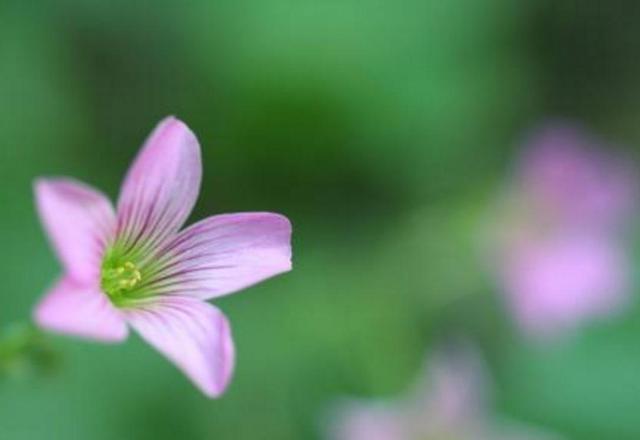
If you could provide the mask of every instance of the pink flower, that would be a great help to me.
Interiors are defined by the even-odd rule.
[[[548,339],[574,329],[581,323],[589,319],[604,318],[618,311],[628,302],[629,286],[629,263],[622,247],[617,243],[606,238],[581,234],[568,234],[564,236],[548,237],[537,241],[515,244],[504,264],[503,285],[509,306],[516,320],[525,332],[535,338]]]
[[[180,231],[196,201],[201,181],[200,147],[195,136],[183,122],[169,116],[159,124],[145,143],[126,176],[115,211],[110,202],[103,194],[85,184],[66,178],[39,179],[35,184],[37,206],[43,225],[64,268],[64,274],[35,309],[34,318],[40,326],[53,331],[104,342],[120,342],[127,338],[129,326],[186,374],[189,379],[209,397],[219,396],[228,384],[234,365],[234,347],[228,322],[222,312],[204,301],[234,292],[291,269],[290,223],[284,216],[270,213],[245,213],[220,215],[207,218]]]
[[[394,401],[364,402],[350,402],[341,406],[330,430],[330,439],[335,440],[414,440],[435,439],[470,440],[547,440],[559,438],[532,428],[507,424],[492,423],[489,410],[489,382],[485,374],[484,366],[476,352],[469,347],[456,347],[449,351],[438,352],[425,370],[424,376],[407,397]]]
[[[562,125],[552,125],[544,128],[535,133],[526,144],[517,170],[516,183],[525,198],[537,208],[544,210],[543,215],[551,216],[550,220],[576,228],[585,227],[590,229],[619,227],[622,221],[626,220],[635,206],[635,198],[637,194],[636,176],[631,168],[620,158],[606,152],[606,147],[598,143],[576,128]]]
[[[625,246],[625,228],[635,207],[636,184],[634,175],[628,165],[599,149],[596,143],[577,130],[566,127],[555,126],[538,132],[527,145],[513,182],[503,220],[497,224],[501,231],[499,238],[498,273],[507,304],[520,327],[529,335],[536,338],[548,339],[575,329],[587,320],[609,316],[622,308],[629,300],[630,268]]]

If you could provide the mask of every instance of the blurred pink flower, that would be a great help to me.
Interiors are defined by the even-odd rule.
[[[558,126],[547,128],[537,133],[526,146],[510,190],[505,217],[497,224],[500,229],[498,267],[502,286],[508,305],[521,328],[531,337],[549,339],[575,329],[585,320],[609,315],[620,309],[629,300],[630,269],[624,242],[625,229],[635,208],[636,184],[635,176],[628,164],[613,156],[607,154],[582,133],[572,128]]]
[[[514,424],[492,422],[490,411],[489,381],[485,374],[485,368],[476,352],[469,347],[457,347],[447,351],[438,352],[425,370],[424,376],[407,397],[394,401],[378,402],[354,401],[341,405],[336,412],[329,430],[329,437],[333,440],[423,440],[427,439],[470,440],[557,440],[557,437],[540,430]]]
[[[219,396],[228,384],[234,365],[234,347],[228,322],[224,315],[205,300],[231,293],[291,269],[290,223],[284,216],[268,213],[246,213],[212,216],[180,231],[196,202],[201,180],[201,159],[199,142],[186,125],[172,116],[161,122],[148,139],[130,169],[123,183],[116,211],[102,193],[80,182],[65,178],[39,179],[35,184],[37,206],[43,225],[64,268],[64,274],[36,308],[34,318],[40,326],[54,331],[105,342],[119,342],[127,338],[129,325],[145,340],[181,369],[207,396]]]
[[[541,129],[530,139],[525,147],[517,172],[517,184],[527,200],[562,225],[567,225],[573,229],[584,227],[589,229],[617,227],[626,219],[634,207],[637,190],[635,173],[621,158],[607,153],[604,147],[577,129],[568,126],[556,125]]]

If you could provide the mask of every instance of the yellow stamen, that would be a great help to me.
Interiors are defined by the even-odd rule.
[[[130,261],[126,261],[126,262],[104,273],[102,281],[102,286],[109,295],[118,295],[135,287],[142,279],[142,275],[140,271],[134,263]]]

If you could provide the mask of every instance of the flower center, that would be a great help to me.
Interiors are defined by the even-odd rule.
[[[127,261],[122,264],[115,265],[114,267],[103,267],[101,284],[102,288],[112,299],[132,290],[143,279],[140,271],[135,264],[130,261]]]

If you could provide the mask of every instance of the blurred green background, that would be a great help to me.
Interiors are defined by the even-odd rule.
[[[36,175],[70,175],[96,186],[115,198],[124,172],[145,137],[160,118],[173,113],[188,123],[202,142],[205,172],[202,191],[193,219],[224,212],[266,210],[285,213],[294,223],[294,271],[241,293],[216,301],[232,321],[239,356],[234,381],[222,400],[208,401],[174,368],[135,336],[122,345],[104,346],[51,335],[47,343],[56,354],[52,367],[43,370],[23,368],[0,379],[0,439],[322,439],[324,416],[340,396],[381,397],[398,395],[414,380],[430,347],[451,336],[463,335],[480,345],[494,375],[496,410],[503,416],[548,428],[573,439],[639,439],[640,435],[640,313],[635,307],[615,322],[590,325],[571,342],[541,347],[528,345],[515,330],[477,254],[477,233],[488,206],[505,178],[523,132],[550,116],[576,118],[595,132],[629,146],[640,146],[640,11],[634,1],[390,0],[287,1],[283,0],[33,2],[0,0],[0,245],[0,329],[29,319],[32,307],[59,271],[34,211],[31,184]]]

